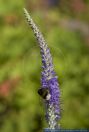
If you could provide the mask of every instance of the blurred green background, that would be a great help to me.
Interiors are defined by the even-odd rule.
[[[45,110],[44,105],[41,99],[37,93],[38,88],[40,87],[41,67],[41,62],[40,51],[37,43],[33,33],[26,22],[23,11],[24,6],[30,13],[30,14],[42,32],[50,48],[53,58],[55,70],[59,78],[60,87],[61,91],[61,120],[58,122],[61,123],[61,127],[66,129],[71,128],[75,129],[80,128],[89,128],[89,0],[32,0],[0,0],[0,132],[41,132],[43,128],[47,127],[45,119]]]

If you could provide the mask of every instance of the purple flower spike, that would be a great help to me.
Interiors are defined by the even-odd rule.
[[[58,128],[58,121],[60,118],[60,106],[59,102],[60,96],[59,86],[56,74],[54,70],[53,62],[52,59],[49,48],[48,48],[47,44],[44,39],[43,36],[36,25],[35,24],[31,17],[30,16],[26,9],[24,9],[24,13],[27,19],[28,23],[31,27],[38,42],[40,48],[42,60],[42,69],[41,76],[42,74],[41,81],[41,90],[40,88],[38,93],[41,94],[39,95],[43,94],[43,97],[45,101],[46,109],[46,116],[49,126],[50,129],[53,129]]]

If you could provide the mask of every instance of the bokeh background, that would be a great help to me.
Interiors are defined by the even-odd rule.
[[[45,109],[42,100],[37,93],[38,88],[40,87],[41,67],[41,62],[40,51],[37,43],[33,33],[26,22],[23,11],[24,6],[30,13],[30,14],[42,32],[50,48],[53,58],[55,70],[59,78],[60,87],[61,91],[61,120],[58,122],[61,124],[61,128],[65,128],[66,129],[71,128],[75,129],[80,128],[89,128],[89,0],[0,0],[0,132],[41,132],[43,128],[47,127],[45,119]]]

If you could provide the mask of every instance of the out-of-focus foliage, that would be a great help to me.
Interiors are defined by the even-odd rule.
[[[19,1],[15,0],[16,1],[6,0],[0,0],[0,32],[1,30],[0,39],[0,132],[40,132],[46,125],[44,116],[45,109],[42,105],[41,98],[38,96],[37,91],[40,86],[41,61],[39,48],[34,37],[33,33],[26,23],[25,18],[23,14],[23,7],[27,7],[30,12],[31,10],[31,15],[43,33],[48,44],[51,50],[52,55],[56,72],[59,78],[60,87],[61,91],[61,100],[62,104],[61,105],[62,109],[61,115],[61,119],[60,123],[62,128],[89,128],[89,36],[89,17],[89,13],[86,13],[84,10],[79,12],[79,14],[76,13],[75,8],[74,8],[72,13],[70,4],[76,3],[76,0],[70,1],[65,0],[59,1],[59,5],[54,4],[55,6],[53,8],[53,3],[49,0],[49,2],[45,1],[37,0],[32,1],[28,0],[24,1],[20,0]],[[86,6],[86,10],[89,10],[88,0],[84,1],[83,0],[79,0],[80,4]],[[83,9],[81,5],[82,10]]]

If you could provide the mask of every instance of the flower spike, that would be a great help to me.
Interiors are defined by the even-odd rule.
[[[28,23],[32,29],[39,45],[40,49],[40,51],[42,59],[42,64],[41,81],[41,85],[42,85],[40,89],[38,91],[39,94],[44,98],[46,107],[46,116],[49,126],[50,129],[53,129],[58,128],[58,121],[60,118],[60,102],[59,104],[60,95],[59,86],[56,74],[54,70],[54,68],[51,54],[46,42],[45,41],[43,36],[34,22],[25,8],[24,9],[24,13],[26,17]]]

